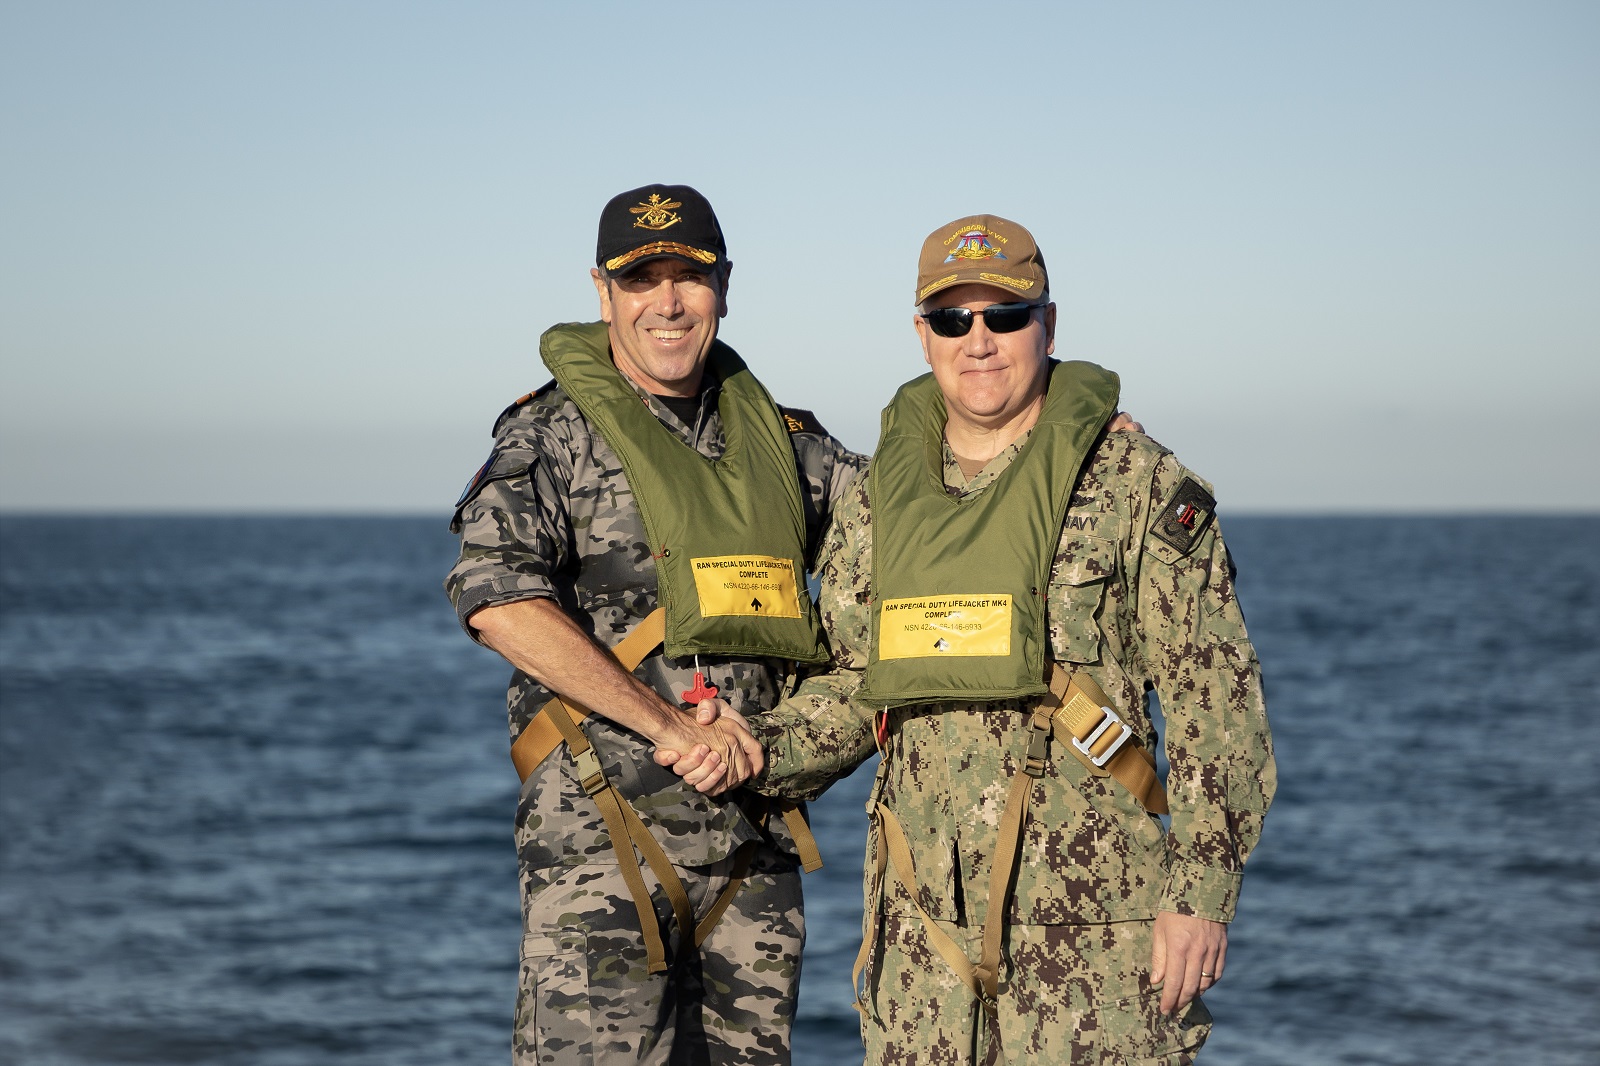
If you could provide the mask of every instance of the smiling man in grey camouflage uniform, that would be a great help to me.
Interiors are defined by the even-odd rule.
[[[524,922],[513,1051],[515,1063],[787,1063],[804,931],[793,819],[769,818],[765,799],[734,788],[762,764],[760,748],[732,718],[704,728],[680,709],[680,697],[698,700],[709,683],[739,712],[769,707],[779,701],[796,659],[823,659],[816,614],[803,580],[834,501],[862,463],[803,411],[778,408],[717,336],[731,266],[712,207],[691,187],[651,185],[619,195],[602,212],[594,278],[603,324],[554,327],[541,339],[541,354],[558,379],[511,405],[496,422],[494,451],[461,498],[453,524],[462,552],[445,585],[469,634],[503,654],[515,668],[508,695],[512,740],[535,736],[553,694],[586,711],[530,761],[515,825]],[[645,623],[664,607],[664,640],[630,673],[608,652]],[[656,743],[706,756],[718,769],[691,788],[649,758]],[[642,827],[643,838],[612,831],[611,818]],[[581,770],[574,739],[598,760]],[[681,884],[682,909],[662,882]],[[645,899],[627,881],[637,870]]]
[[[1276,784],[1256,656],[1245,631],[1210,487],[1144,434],[1100,432],[1119,394],[1116,376],[1092,364],[1053,362],[1055,315],[1042,256],[1023,226],[987,214],[955,221],[928,236],[919,265],[916,327],[932,372],[902,388],[889,408],[871,468],[840,503],[821,555],[821,607],[835,670],[809,679],[778,709],[750,720],[769,757],[758,788],[808,799],[881,750],[871,801],[865,938],[858,973],[868,1063],[1190,1063],[1209,1032],[1210,1017],[1197,995],[1220,981],[1242,873]],[[1151,689],[1160,696],[1170,770],[1164,790],[1150,753],[1159,741],[1145,701]],[[657,758],[696,782],[712,760],[661,750]]]

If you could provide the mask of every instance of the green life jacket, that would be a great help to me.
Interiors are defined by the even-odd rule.
[[[732,349],[717,340],[708,355],[707,369],[721,384],[718,406],[727,446],[720,460],[704,458],[661,424],[611,362],[606,324],[560,324],[543,333],[539,347],[543,361],[577,407],[617,453],[644,524],[657,569],[658,599],[666,614],[665,653],[673,659],[698,653],[779,658],[818,663],[827,657],[817,615],[806,585],[804,515],[793,449],[784,419],[771,397]]]
[[[1115,374],[1086,361],[1053,364],[1042,414],[1019,454],[983,491],[962,498],[947,493],[943,481],[942,444],[947,412],[938,384],[929,373],[903,386],[883,414],[881,439],[869,467],[867,486],[871,510],[873,604],[870,652],[860,699],[887,706],[948,700],[982,702],[1044,693],[1047,647],[1045,595],[1065,513],[1084,461],[1116,407],[1120,381]]]

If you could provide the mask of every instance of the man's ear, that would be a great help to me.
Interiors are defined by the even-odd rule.
[[[1054,337],[1057,318],[1056,306],[1053,301],[1046,305],[1043,317],[1047,340],[1046,355],[1052,355],[1055,348],[1055,342]]]
[[[717,316],[724,319],[728,311],[727,302],[727,295],[733,264],[730,260],[725,260],[721,270],[722,275],[718,303]]]
[[[913,313],[913,324],[923,350],[925,362],[931,367],[933,363],[929,349],[929,335],[927,323],[922,317],[920,313]]]
[[[611,303],[608,279],[602,275],[598,268],[591,268],[590,274],[599,298],[600,319],[607,324],[611,324],[612,314]]]

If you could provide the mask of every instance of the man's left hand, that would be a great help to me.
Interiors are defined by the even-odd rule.
[[[1160,1006],[1163,1013],[1171,1015],[1184,1008],[1201,992],[1209,990],[1223,976],[1228,928],[1225,923],[1173,912],[1162,911],[1157,913],[1154,924],[1151,981],[1163,985]]]

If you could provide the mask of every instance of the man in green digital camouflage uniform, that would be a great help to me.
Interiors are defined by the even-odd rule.
[[[778,702],[795,658],[822,658],[822,645],[803,577],[832,505],[862,463],[802,411],[777,408],[717,335],[730,269],[721,229],[706,199],[689,187],[653,185],[620,194],[603,210],[594,278],[604,324],[556,326],[541,339],[541,355],[558,379],[511,405],[496,422],[494,451],[461,497],[453,524],[462,552],[445,585],[469,634],[503,654],[515,668],[508,695],[512,739],[520,742],[554,692],[593,712],[580,726],[605,775],[579,771],[568,743],[526,769],[516,823],[524,928],[514,1039],[515,1063],[787,1063],[804,931],[795,841],[785,821],[763,815],[764,800],[733,788],[761,764],[760,748],[732,720],[703,728],[679,709],[700,675],[739,711],[767,708]],[[639,859],[625,836],[619,845],[599,802],[619,794],[669,861],[703,937],[697,949],[654,869]],[[662,575],[672,584],[664,640],[630,675],[607,653],[668,601]],[[655,743],[716,757],[718,772],[691,788],[649,758]],[[643,926],[658,924],[666,960],[654,972]],[[638,906],[625,876],[639,869],[649,897]]]
[[[1198,995],[1220,980],[1244,862],[1257,841],[1276,780],[1256,658],[1246,634],[1209,486],[1144,434],[1100,432],[1117,399],[1117,377],[1089,363],[1053,363],[1055,318],[1043,258],[1023,226],[983,214],[956,221],[930,234],[919,262],[917,328],[932,373],[903,387],[888,410],[872,466],[840,503],[822,551],[820,604],[836,669],[810,679],[780,708],[750,720],[769,760],[758,787],[797,798],[812,797],[881,749],[872,796],[860,993],[868,1062],[927,1065],[970,1062],[1191,1063],[1211,1024]],[[1159,694],[1170,770],[1163,793],[1150,752],[1158,741],[1145,698]],[[658,754],[693,783],[711,759]]]

